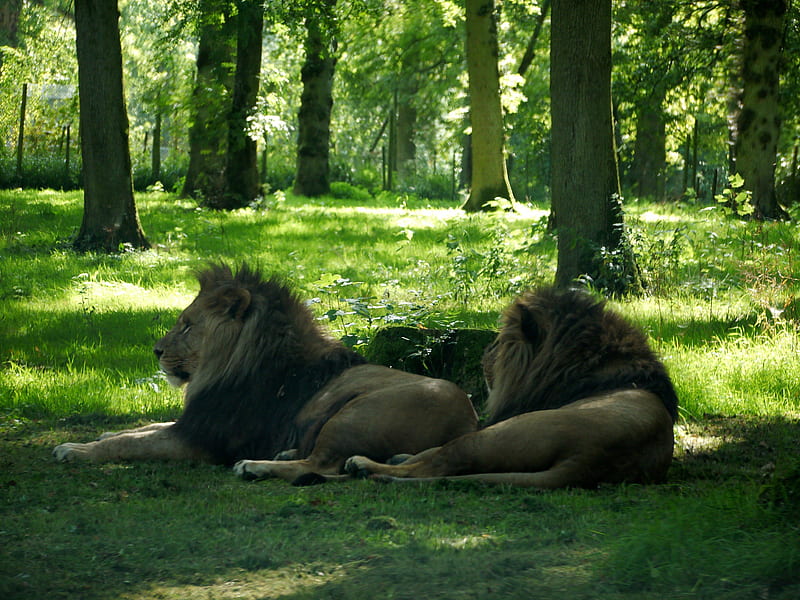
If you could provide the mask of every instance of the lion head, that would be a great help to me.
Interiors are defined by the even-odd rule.
[[[238,282],[227,267],[220,266],[209,269],[198,276],[201,288],[197,297],[180,315],[176,323],[166,335],[156,343],[154,350],[160,365],[172,385],[179,387],[191,381],[200,368],[220,359],[219,352],[224,350],[224,355],[229,357],[231,348],[236,346],[244,325],[246,316],[252,300],[252,292],[243,285],[243,276]]]
[[[515,300],[503,313],[500,331],[496,339],[485,351],[482,363],[490,393],[487,401],[488,421],[494,423],[522,413],[545,409],[557,408],[597,393],[636,388],[651,391],[662,399],[674,421],[677,417],[677,398],[665,367],[652,351],[643,332],[585,291],[545,288],[525,293]]]
[[[226,461],[247,456],[271,456],[271,452],[293,447],[299,433],[286,424],[296,415],[304,402],[333,376],[363,359],[322,330],[306,305],[285,285],[275,277],[264,279],[259,272],[245,264],[234,274],[227,265],[214,265],[198,274],[200,292],[180,315],[175,325],[155,346],[154,351],[170,383],[184,387],[185,410],[176,424],[176,432],[195,445]]]
[[[260,369],[266,363],[272,369],[288,362],[306,363],[315,359],[339,344],[320,329],[308,308],[288,288],[275,278],[263,279],[260,273],[244,264],[235,275],[227,265],[215,265],[198,274],[200,290],[196,298],[179,316],[176,323],[168,333],[156,343],[154,350],[160,365],[171,384],[178,386],[189,384],[187,389],[198,389],[215,381],[237,379]]]

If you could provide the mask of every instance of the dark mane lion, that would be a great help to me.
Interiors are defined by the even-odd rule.
[[[637,389],[650,391],[661,399],[673,420],[677,419],[678,399],[665,367],[652,350],[644,333],[613,311],[607,309],[605,301],[597,299],[583,291],[571,289],[545,288],[519,296],[504,312],[501,329],[495,342],[488,347],[484,355],[484,372],[491,390],[487,403],[488,425],[525,412],[558,408],[599,392],[617,389]]]
[[[215,265],[199,274],[200,293],[180,315],[174,327],[155,345],[155,353],[171,384],[185,387],[185,409],[175,423],[160,423],[104,436],[87,444],[63,443],[53,451],[58,460],[88,459],[96,461],[150,459],[198,459],[225,464],[237,463],[237,471],[248,477],[278,476],[293,481],[300,477],[337,477],[347,456],[363,453],[382,461],[398,453],[418,452],[476,429],[477,417],[466,395],[454,384],[364,363],[364,359],[322,330],[305,304],[277,278],[263,278],[259,272],[244,264],[235,274],[225,265]],[[285,450],[295,460],[267,461]]]
[[[671,462],[673,446],[673,424],[677,417],[678,400],[664,365],[651,350],[644,333],[583,291],[548,288],[522,295],[504,312],[501,330],[484,354],[484,372],[490,389],[487,427],[415,456],[398,466],[384,465],[362,456],[350,457],[345,468],[352,474],[421,480],[440,479],[468,479],[542,488],[591,487],[603,482],[655,482],[663,480]]]
[[[295,422],[295,418],[306,402],[331,380],[349,368],[366,363],[365,359],[322,330],[305,304],[275,277],[264,280],[258,272],[245,265],[234,275],[226,266],[215,266],[199,274],[201,290],[197,300],[197,312],[215,317],[209,324],[201,359],[202,367],[186,383],[185,396],[186,408],[174,426],[175,433],[189,444],[204,448],[219,462],[230,464],[244,458],[271,457],[283,450],[296,447],[304,456],[310,452],[317,431],[308,431],[313,424]],[[165,351],[171,341],[168,333],[155,347],[163,363],[169,356]],[[191,310],[177,322],[182,326],[194,318]],[[244,318],[231,320],[226,316],[237,312]]]

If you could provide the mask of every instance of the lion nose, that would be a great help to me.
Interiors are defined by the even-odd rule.
[[[160,359],[164,352],[163,351],[163,350],[158,347],[154,347],[154,352],[157,358]]]

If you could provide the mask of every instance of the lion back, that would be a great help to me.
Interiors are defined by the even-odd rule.
[[[494,343],[487,348],[484,357],[484,370],[491,389],[487,405],[489,425],[525,412],[556,408],[599,393],[625,389],[642,389],[657,394],[675,422],[677,418],[677,396],[665,367],[652,350],[643,331],[633,325],[584,290],[544,288],[523,294],[504,311],[501,329]]]

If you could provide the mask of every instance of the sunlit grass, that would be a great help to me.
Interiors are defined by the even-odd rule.
[[[193,202],[158,193],[138,195],[137,202],[153,250],[109,256],[74,254],[67,244],[79,225],[82,200],[80,192],[0,192],[0,296],[3,300],[0,359],[32,377],[43,368],[69,382],[88,372],[87,378],[102,381],[104,377],[143,380],[156,370],[150,349],[196,292],[195,272],[211,261],[250,262],[285,277],[304,297],[319,299],[313,307],[321,317],[331,309],[348,308],[348,299],[362,298],[373,307],[371,321],[353,314],[329,324],[334,331],[370,336],[385,316],[412,318],[432,326],[495,327],[500,310],[522,289],[551,281],[555,270],[555,245],[545,227],[546,209],[522,205],[518,212],[500,215],[467,215],[449,205],[405,198],[393,204],[384,199],[368,206],[343,199],[301,200],[289,195],[268,210],[244,209],[228,213],[200,210]],[[684,417],[697,418],[708,412],[767,414],[797,409],[797,321],[769,319],[771,310],[781,309],[798,294],[797,228],[780,224],[742,223],[714,208],[705,211],[673,205],[633,204],[628,208],[630,224],[650,287],[645,297],[621,299],[613,305],[646,329],[671,371],[682,398]],[[35,390],[37,411],[50,404],[57,415],[71,405],[116,413],[120,394],[91,394],[61,401],[45,387]],[[14,400],[15,407],[32,405]],[[20,377],[8,372],[9,382]]]

